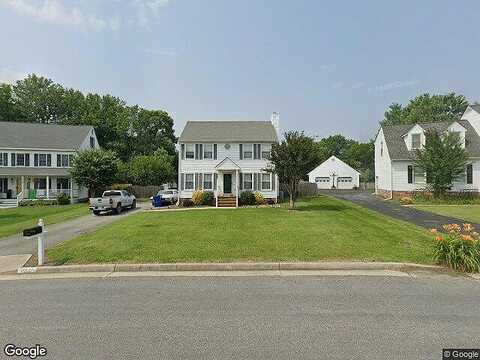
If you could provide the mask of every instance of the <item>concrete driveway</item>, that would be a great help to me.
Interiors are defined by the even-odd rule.
[[[440,228],[444,224],[452,223],[461,224],[465,222],[465,220],[458,219],[435,214],[419,210],[412,207],[403,206],[396,202],[392,201],[388,201],[374,195],[370,192],[341,190],[324,190],[319,193],[346,200],[361,206],[400,220],[406,221],[428,229],[433,228]],[[473,224],[476,228],[480,228],[480,224]]]
[[[95,216],[91,214],[77,218],[73,220],[48,226],[46,226],[47,236],[46,246],[47,248],[55,245],[60,242],[66,241],[85,233],[90,232],[101,226],[112,223],[132,214],[137,213],[148,206],[148,203],[138,203],[137,209],[125,211],[119,215],[107,214],[103,214],[99,216]],[[22,254],[34,254],[36,251],[36,239],[26,239],[20,234],[18,234],[0,239],[0,256]]]

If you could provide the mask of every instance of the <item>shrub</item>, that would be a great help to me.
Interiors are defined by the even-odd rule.
[[[70,198],[67,194],[63,193],[60,193],[57,197],[57,201],[58,205],[66,205],[70,204]]]
[[[253,192],[249,191],[243,191],[240,195],[240,201],[241,205],[254,205],[256,204],[256,200],[255,195]]]
[[[256,191],[254,195],[255,197],[255,201],[257,205],[261,205],[265,203],[265,201],[262,193],[257,191],[257,193]]]
[[[203,202],[204,194],[203,190],[197,190],[193,193],[192,198],[192,200],[193,204],[197,206],[202,204]]]
[[[414,202],[412,198],[407,196],[403,196],[405,197],[401,197],[399,201],[400,201],[400,203],[404,205],[409,205],[414,203],[412,202]]]
[[[214,197],[214,193],[211,191],[205,191],[204,193],[203,191],[203,196],[202,205],[213,205]]]
[[[480,272],[480,246],[479,235],[469,223],[462,226],[455,224],[443,225],[443,228],[446,234],[440,234],[435,228],[430,231],[435,234],[435,240],[434,257],[437,262],[448,266],[453,269],[468,272]]]
[[[180,202],[180,206],[183,207],[190,207],[194,205],[191,199],[181,199]]]
[[[113,190],[121,190],[130,191],[132,186],[132,184],[128,184],[116,183],[117,184],[113,184],[110,188]]]

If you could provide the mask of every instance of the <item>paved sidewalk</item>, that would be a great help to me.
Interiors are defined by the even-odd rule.
[[[95,216],[91,214],[77,218],[73,220],[48,226],[46,226],[47,234],[46,248],[50,247],[58,243],[72,239],[80,235],[96,230],[98,227],[112,223],[132,214],[142,211],[142,208],[148,206],[147,204],[138,204],[138,208],[134,210],[122,211],[121,215],[103,214],[100,216]],[[26,239],[20,234],[11,236],[0,239],[0,256],[6,255],[27,254],[34,254],[36,251],[36,239]]]
[[[368,192],[350,191],[321,191],[321,193],[327,195],[352,202],[356,204],[394,218],[412,223],[419,226],[429,229],[434,228],[440,229],[442,225],[452,223],[461,224],[466,222],[465,220],[457,219],[419,210],[411,207],[403,206],[397,202],[384,200]],[[480,224],[473,223],[474,227],[480,229]]]

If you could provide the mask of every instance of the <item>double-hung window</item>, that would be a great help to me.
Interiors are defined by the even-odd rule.
[[[194,174],[192,173],[186,173],[185,176],[185,190],[193,190],[194,188]]]
[[[246,190],[252,190],[253,188],[253,174],[249,173],[244,173],[243,176],[243,189]]]
[[[206,159],[213,159],[213,144],[204,144],[203,147],[204,155],[203,153],[203,158]]]
[[[414,183],[417,184],[424,184],[426,183],[425,172],[422,168],[418,167],[413,167],[414,175]]]
[[[469,184],[473,184],[473,166],[472,164],[468,164],[466,168],[466,183]]]
[[[194,159],[195,157],[195,145],[193,144],[185,144],[185,158],[188,159]]]
[[[253,144],[243,144],[243,159],[252,159],[253,157]]]
[[[213,174],[209,173],[205,173],[203,176],[203,188],[206,190],[212,190],[213,188]]]
[[[0,153],[0,166],[8,166],[8,153]]]
[[[420,149],[421,147],[421,134],[419,133],[417,134],[412,134],[411,137],[411,148],[414,149]]]
[[[261,176],[261,189],[264,190],[270,190],[271,188],[271,174],[269,173],[262,173]]]
[[[50,167],[51,165],[51,154],[34,154],[34,166],[37,167]]]
[[[29,154],[17,153],[16,156],[16,166],[27,166],[26,163],[26,158],[28,155]]]
[[[70,165],[70,156],[67,154],[57,154],[57,167],[69,167]]]

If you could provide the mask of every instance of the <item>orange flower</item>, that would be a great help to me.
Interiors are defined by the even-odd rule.
[[[444,240],[443,236],[439,236],[441,235],[437,236],[436,235],[435,240],[438,242],[440,242]]]
[[[474,238],[470,235],[461,235],[461,238],[465,241],[474,241]]]
[[[463,226],[463,231],[468,232],[472,231],[474,230],[473,226],[469,223],[464,223]]]
[[[429,232],[433,234],[439,233],[437,232],[439,231],[435,228],[431,228],[433,229],[429,229]]]

